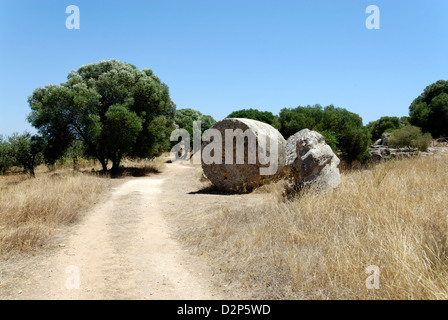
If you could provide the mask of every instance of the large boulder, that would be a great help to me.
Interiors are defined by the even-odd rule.
[[[309,186],[321,190],[330,190],[338,186],[341,181],[338,166],[340,162],[339,158],[334,153],[329,145],[327,145],[323,136],[317,132],[307,129],[303,129],[292,136],[288,138],[286,150],[286,164],[291,172],[291,175],[294,179],[297,187]]]
[[[203,171],[206,177],[219,189],[226,192],[247,192],[270,181],[279,175],[285,164],[285,157],[286,141],[278,130],[267,124],[259,121],[242,118],[229,118],[215,123],[206,134],[201,147],[202,155],[201,159]]]

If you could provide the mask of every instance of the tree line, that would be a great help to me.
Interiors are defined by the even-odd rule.
[[[190,108],[176,110],[176,106],[170,97],[169,88],[149,69],[140,70],[131,64],[115,60],[109,60],[86,65],[68,74],[67,81],[59,85],[49,85],[35,89],[28,99],[31,110],[27,120],[38,130],[35,135],[26,132],[22,134],[16,133],[9,137],[0,137],[0,175],[13,166],[20,166],[33,176],[35,166],[41,163],[52,165],[60,158],[70,158],[75,162],[81,157],[98,160],[105,172],[111,163],[110,171],[116,172],[123,158],[155,158],[172,146],[169,137],[174,128],[184,128],[192,135],[198,128],[193,128],[193,121],[201,121],[201,134],[216,122],[212,117]],[[408,117],[383,117],[364,126],[360,116],[343,108],[331,105],[324,107],[317,105],[281,109],[278,115],[255,109],[243,109],[232,112],[227,117],[249,118],[267,123],[278,129],[286,138],[305,128],[320,132],[336,153],[349,163],[356,160],[363,161],[369,158],[368,145],[381,137],[384,132],[393,132],[392,140],[397,146],[404,145],[426,149],[432,136],[448,136],[448,81],[440,80],[429,86],[411,103]]]
[[[343,108],[337,108],[332,105],[324,107],[319,105],[309,106],[299,106],[295,108],[283,108],[277,116],[270,112],[253,109],[243,109],[231,113],[227,117],[244,117],[268,123],[280,131],[286,139],[297,132],[305,128],[320,132],[334,151],[346,161],[351,162],[355,160],[364,161],[370,158],[367,146],[382,138],[384,133],[390,132],[389,145],[397,147],[410,147],[425,151],[429,146],[433,137],[448,137],[448,81],[440,80],[425,88],[422,94],[413,101],[409,108],[409,116],[397,117],[385,116],[364,126],[360,116]]]

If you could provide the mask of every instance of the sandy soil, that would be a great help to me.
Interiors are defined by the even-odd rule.
[[[14,282],[8,286],[8,290],[1,290],[2,299],[190,299],[224,299],[224,291],[214,284],[213,277],[204,259],[189,253],[173,236],[174,228],[169,226],[167,216],[173,212],[198,201],[216,203],[216,198],[226,201],[224,196],[201,194],[194,194],[201,186],[197,176],[197,171],[194,167],[180,164],[167,164],[162,173],[142,178],[131,178],[118,183],[108,198],[89,212],[79,225],[70,227],[59,235],[53,249],[41,252],[17,262],[12,261],[2,266],[4,275],[15,278]]]

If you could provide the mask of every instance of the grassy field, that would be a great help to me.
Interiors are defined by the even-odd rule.
[[[109,175],[99,174],[100,167],[99,163],[84,161],[79,166],[78,171],[74,171],[71,164],[60,165],[50,171],[44,166],[37,167],[35,179],[23,174],[13,174],[0,176],[0,258],[6,259],[14,255],[25,253],[32,249],[40,246],[57,233],[59,228],[77,222],[87,210],[101,200],[103,195],[114,182]],[[163,166],[161,161],[124,161],[125,167],[121,169],[121,177],[134,176],[142,176],[158,171]]]
[[[264,201],[250,209],[240,209],[236,206],[230,206],[217,212],[197,212],[186,220],[192,221],[190,225],[184,224],[179,230],[181,237],[195,253],[207,255],[215,272],[224,276],[226,282],[243,298],[280,299],[448,299],[448,241],[448,160],[429,157],[393,161],[379,165],[371,169],[346,172],[342,173],[342,184],[333,193],[321,195],[305,192],[292,201],[286,201],[282,196],[281,183],[270,185],[259,192],[269,192]],[[373,276],[370,266],[379,271],[376,283],[371,281]],[[372,284],[379,285],[379,289],[372,289]]]
[[[282,181],[255,190],[252,199],[260,199],[258,204],[251,206],[235,204],[231,195],[225,195],[227,200],[220,210],[213,206],[178,213],[178,221],[182,221],[176,236],[194,253],[206,256],[213,270],[232,292],[232,297],[258,299],[448,299],[448,173],[447,158],[426,157],[387,162],[368,169],[343,171],[341,185],[331,193],[318,195],[305,191],[293,200],[284,200]],[[86,165],[77,172],[69,168],[51,171],[39,169],[35,180],[23,175],[0,176],[0,259],[26,252],[43,244],[63,227],[79,220],[90,207],[99,201],[114,179],[92,173],[92,168]],[[160,170],[163,165],[161,161],[142,163],[125,162],[122,175],[140,176]],[[372,265],[378,271],[379,289],[368,288]],[[199,167],[195,179],[202,177]]]
[[[60,227],[77,221],[85,209],[96,203],[107,185],[106,181],[92,175],[74,174],[67,172],[55,174],[40,174],[37,178],[33,179],[22,177],[0,177],[0,256],[5,258],[11,255],[26,251],[40,245]]]

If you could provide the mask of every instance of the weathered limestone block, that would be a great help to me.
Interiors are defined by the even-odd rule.
[[[282,135],[273,127],[265,123],[254,120],[241,118],[228,118],[214,124],[207,132],[201,147],[202,155],[202,166],[205,176],[219,189],[228,192],[246,192],[275,178],[282,170],[285,164],[285,156],[286,142]]]

